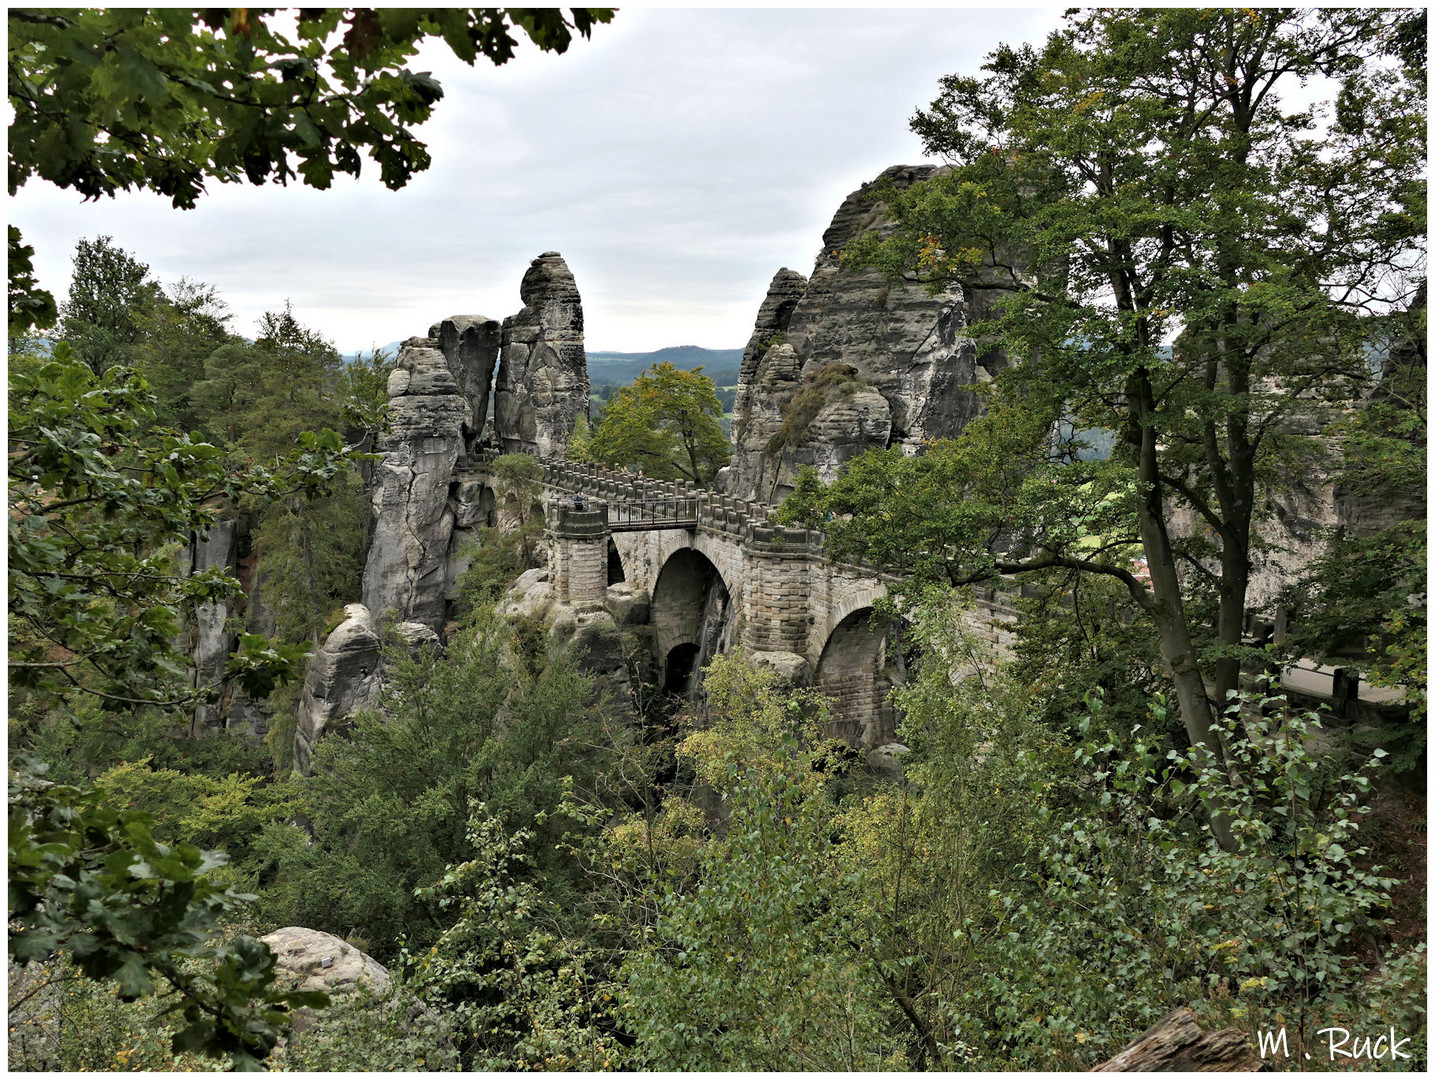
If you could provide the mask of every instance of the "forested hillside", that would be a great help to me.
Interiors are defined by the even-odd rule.
[[[1093,1069],[1180,1006],[1236,1050],[1223,1065],[1426,1070],[1424,20],[1405,12],[1157,11],[1076,12],[1042,49],[999,49],[981,76],[953,76],[912,126],[950,168],[889,192],[890,226],[856,239],[833,263],[901,287],[1002,292],[966,329],[1013,360],[975,390],[983,407],[955,437],[867,450],[826,480],[805,469],[781,515],[824,533],[835,558],[882,569],[891,591],[877,601],[899,740],[873,748],[833,737],[836,701],[732,648],[679,693],[665,693],[612,635],[625,680],[594,678],[576,605],[563,628],[537,619],[514,583],[547,565],[542,463],[488,450],[499,503],[473,540],[439,632],[375,610],[374,700],[293,759],[305,669],[360,595],[393,356],[342,357],[281,295],[255,327],[238,327],[214,287],[164,281],[104,235],[80,242],[53,328],[13,266],[9,354],[9,1067],[13,1070],[1034,1070]],[[659,362],[614,394],[605,421],[574,435],[569,456],[708,487],[728,458],[719,389],[680,366]],[[1339,527],[1306,526],[1318,556],[1259,599],[1252,584],[1304,478],[1320,471],[1343,513]],[[760,348],[792,365],[794,442],[826,402],[857,394],[860,372],[819,365],[805,384],[794,346],[774,333]],[[1290,73],[1340,86],[1327,123],[1262,105],[1271,82]],[[1002,586],[1016,609],[1009,650],[974,631],[975,590]],[[1329,694],[1282,687],[1280,675],[1302,664],[1341,670]],[[221,528],[241,537],[233,568],[199,557]],[[219,631],[238,635],[234,654],[204,659]]]

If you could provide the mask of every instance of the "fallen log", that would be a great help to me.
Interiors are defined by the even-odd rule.
[[[1192,1010],[1183,1006],[1172,1011],[1113,1058],[1091,1070],[1096,1072],[1141,1071],[1225,1072],[1262,1070],[1263,1064],[1239,1030],[1227,1029],[1209,1033],[1202,1031]]]

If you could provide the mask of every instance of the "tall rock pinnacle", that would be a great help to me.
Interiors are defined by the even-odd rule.
[[[495,387],[494,427],[503,452],[535,453],[543,457],[564,457],[578,415],[588,416],[589,384],[583,340],[583,317],[580,297],[571,271],[558,252],[546,252],[533,260],[519,288],[524,309],[503,321],[501,359]]]

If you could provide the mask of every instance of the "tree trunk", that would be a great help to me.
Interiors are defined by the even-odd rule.
[[[1174,552],[1166,525],[1158,465],[1156,428],[1141,419],[1152,414],[1150,389],[1143,372],[1132,380],[1131,399],[1138,458],[1138,520],[1155,602],[1151,613],[1157,629],[1160,652],[1171,674],[1182,721],[1191,744],[1205,749],[1219,765],[1226,765],[1222,746],[1212,729],[1213,713],[1186,618]],[[1234,851],[1237,847],[1227,814],[1218,805],[1209,806],[1211,831],[1224,851]]]
[[[1190,1008],[1183,1006],[1174,1010],[1130,1044],[1117,1056],[1091,1070],[1099,1072],[1132,1071],[1226,1072],[1263,1070],[1264,1066],[1241,1032],[1233,1028],[1210,1033],[1203,1032]]]

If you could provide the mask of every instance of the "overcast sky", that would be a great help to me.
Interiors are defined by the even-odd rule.
[[[183,276],[216,285],[235,315],[231,329],[252,336],[258,316],[291,300],[297,317],[346,352],[421,334],[439,318],[463,312],[501,318],[519,310],[518,284],[531,258],[550,249],[564,254],[583,298],[589,350],[645,351],[678,344],[730,349],[744,345],[770,278],[782,265],[809,274],[824,230],[843,197],[888,166],[925,160],[907,120],[935,96],[940,75],[977,72],[985,54],[1001,42],[1038,41],[1059,22],[1061,9],[943,9],[625,9],[562,57],[527,49],[509,65],[465,67],[440,44],[428,48],[414,68],[434,71],[446,94],[418,135],[429,145],[434,164],[397,193],[385,190],[368,158],[361,179],[338,177],[332,190],[211,184],[194,211],[175,211],[163,197],[134,193],[85,204],[74,194],[33,179],[10,203],[10,218],[35,248],[40,283],[64,299],[75,240],[107,233],[168,284]]]

